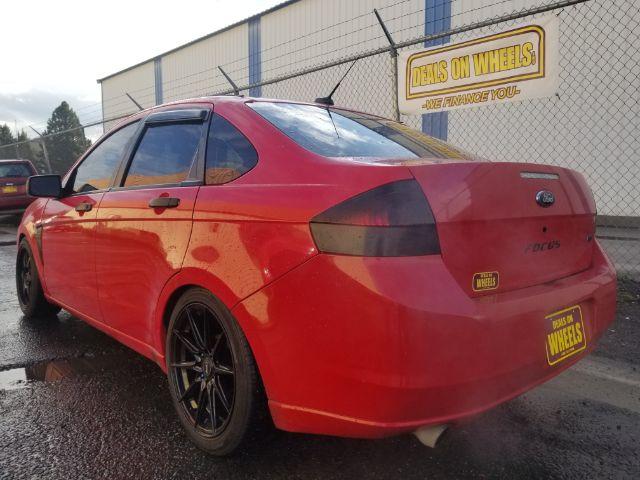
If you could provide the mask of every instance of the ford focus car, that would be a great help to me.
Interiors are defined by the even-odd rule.
[[[26,208],[34,199],[26,194],[26,184],[28,177],[35,175],[36,171],[31,162],[27,160],[10,160],[0,160],[0,215],[21,215]]]
[[[188,436],[201,448],[218,456],[232,452],[265,420],[287,431],[371,438],[414,432],[429,444],[443,428],[514,397],[555,376],[590,352],[615,315],[615,271],[595,238],[595,203],[583,176],[568,169],[534,163],[490,163],[389,119],[325,105],[236,97],[211,97],[160,106],[132,115],[103,136],[64,176],[32,176],[28,191],[38,198],[27,210],[20,226],[16,276],[20,305],[27,317],[56,313],[62,307],[157,363],[167,374],[172,401]]]

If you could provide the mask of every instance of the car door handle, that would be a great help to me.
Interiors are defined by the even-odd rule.
[[[92,210],[93,206],[91,203],[88,203],[84,202],[77,205],[76,204],[75,210],[78,212],[88,212]]]
[[[149,203],[149,207],[154,208],[174,208],[179,206],[180,202],[180,198],[170,197],[158,197],[153,199]]]

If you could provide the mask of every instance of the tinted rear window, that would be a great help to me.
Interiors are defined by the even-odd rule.
[[[420,157],[431,158],[471,158],[470,155],[452,146],[398,122],[369,115],[332,108],[309,105],[285,103],[255,102],[247,104],[254,110],[301,146],[317,154],[328,157],[416,158]]]
[[[257,163],[258,158],[256,150],[244,135],[230,123],[215,113],[210,126],[206,156],[206,184],[220,184],[228,182],[237,178],[253,168]]]
[[[29,166],[23,163],[5,163],[0,165],[0,177],[28,177],[35,174],[34,173]]]

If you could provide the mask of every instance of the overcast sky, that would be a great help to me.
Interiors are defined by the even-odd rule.
[[[67,100],[80,116],[82,123],[100,118],[100,88],[95,80],[270,8],[283,0],[126,0],[79,1],[61,0],[18,0],[2,3],[2,25],[0,29],[1,52],[0,59],[0,124],[7,122],[13,129],[15,119],[20,129],[32,124],[38,129],[44,128],[51,111],[63,100]]]

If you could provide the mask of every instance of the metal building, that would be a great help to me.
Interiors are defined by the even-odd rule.
[[[600,214],[627,218],[637,217],[640,210],[640,138],[637,134],[640,109],[638,105],[640,50],[631,47],[638,38],[640,7],[635,0],[593,0],[552,12],[561,18],[561,85],[558,97],[403,118],[406,123],[491,159],[506,161],[531,161],[560,164],[583,172],[593,187]],[[196,97],[228,90],[230,86],[216,67],[221,66],[238,85],[245,87],[389,45],[372,11],[377,8],[396,43],[555,2],[547,0],[291,0],[240,22],[101,79],[103,115],[106,120],[137,111],[127,93],[144,107],[188,97]],[[394,72],[388,53],[362,58],[334,98],[338,104],[387,116],[394,116],[393,86]],[[250,95],[311,101],[316,97],[326,95],[345,70],[341,65],[280,82],[270,83],[250,89]],[[492,32],[489,27],[428,42],[428,46]]]
[[[414,38],[424,32],[425,7],[450,4],[450,0],[290,0],[257,15],[98,80],[102,88],[103,117],[107,119],[131,112],[132,104],[125,94],[129,93],[144,107],[182,98],[211,94],[229,86],[216,66],[222,66],[238,85],[248,84],[326,62],[367,49],[386,45],[385,39],[380,37],[381,30],[373,15],[373,8],[382,10],[397,41]],[[391,87],[390,83],[378,85],[377,90],[388,95]],[[269,96],[268,88],[249,92],[255,96]],[[442,15],[447,11],[443,6]]]

